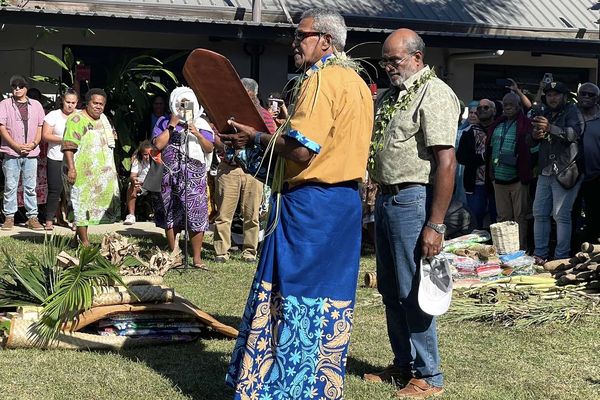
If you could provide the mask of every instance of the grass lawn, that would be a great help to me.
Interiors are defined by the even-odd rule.
[[[450,322],[441,318],[438,325],[443,369],[446,381],[445,399],[600,399],[600,318],[589,318],[572,326],[554,325],[525,329],[505,328],[476,323]],[[20,350],[0,351],[0,388],[3,398],[19,399],[230,399],[234,393],[222,383],[234,341],[220,338],[206,338],[192,344],[164,346],[124,351],[120,353]],[[349,400],[393,399],[393,386],[364,383],[361,378],[362,373],[385,367],[392,357],[386,333],[384,310],[376,289],[360,288],[358,292],[353,333],[347,370],[345,398]],[[229,264],[216,264],[211,261],[214,255],[209,238],[205,246],[204,256],[211,271],[171,272],[166,277],[167,283],[200,307],[223,322],[238,327],[255,266],[241,262],[236,256]],[[40,251],[41,244],[19,237],[0,239],[0,245],[18,258],[23,258],[26,251]],[[361,284],[363,272],[374,271],[374,256],[364,256],[361,267]],[[165,245],[163,239],[137,239],[141,246]],[[93,242],[99,243],[101,237],[92,237]]]

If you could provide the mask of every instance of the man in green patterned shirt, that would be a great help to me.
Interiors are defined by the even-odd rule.
[[[443,221],[453,192],[456,162],[454,148],[460,109],[459,101],[453,92],[424,62],[425,45],[419,35],[409,29],[399,29],[391,34],[384,43],[381,65],[387,73],[392,87],[377,100],[374,130],[370,155],[369,173],[381,188],[375,207],[378,288],[385,303],[388,333],[394,354],[393,364],[382,372],[364,375],[366,381],[402,383],[406,386],[395,394],[401,398],[422,398],[443,393],[443,378],[439,368],[440,361],[438,349],[435,319],[421,310],[418,303],[419,266],[421,258],[433,257],[441,251],[445,227]]]

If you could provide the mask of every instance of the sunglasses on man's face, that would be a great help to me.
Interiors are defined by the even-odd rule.
[[[298,42],[298,43],[309,37],[316,36],[321,36],[325,34],[322,32],[312,32],[296,31],[294,34],[294,40]]]
[[[579,94],[580,96],[584,97],[588,97],[592,98],[593,97],[597,97],[598,95],[597,93],[593,92],[584,91],[580,91]]]
[[[489,105],[485,105],[483,106],[479,106],[477,107],[477,111],[488,111],[491,107]]]

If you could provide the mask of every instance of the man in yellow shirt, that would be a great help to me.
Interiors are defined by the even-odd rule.
[[[256,131],[247,126],[232,122],[238,134],[222,135],[222,140],[239,148],[251,141],[265,148],[273,139],[274,151],[279,155],[279,171],[283,168],[283,180],[278,182],[276,177],[269,226],[274,228],[266,239],[226,379],[236,390],[235,399],[268,397],[289,399],[310,398],[342,399],[346,357],[350,334],[360,256],[361,206],[358,185],[365,175],[373,118],[373,105],[370,90],[354,69],[357,65],[342,53],[346,37],[346,27],[343,19],[336,11],[313,9],[304,13],[296,31],[292,46],[296,66],[304,72],[298,84],[289,119],[275,136]]]

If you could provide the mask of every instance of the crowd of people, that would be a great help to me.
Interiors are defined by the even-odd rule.
[[[569,258],[572,253],[574,239],[573,234],[585,227],[579,239],[594,242],[600,237],[598,214],[594,205],[597,198],[600,170],[598,166],[598,148],[600,108],[598,103],[600,92],[598,86],[590,82],[581,84],[576,90],[576,105],[569,101],[570,89],[562,82],[542,82],[538,98],[530,101],[513,81],[509,91],[500,101],[484,99],[470,103],[468,122],[460,129],[456,157],[464,168],[461,179],[467,205],[478,229],[484,228],[484,222],[516,221],[519,225],[521,250],[532,250],[537,263],[541,265],[549,259]],[[553,254],[549,251],[553,219],[555,223],[556,237]],[[532,238],[532,246],[528,245],[528,238]]]
[[[519,225],[521,249],[527,249],[530,236],[537,263],[570,256],[574,215],[585,213],[586,238],[593,241],[600,236],[600,212],[593,206],[600,197],[600,89],[591,82],[578,87],[575,106],[567,100],[571,89],[561,82],[543,82],[537,99],[529,99],[512,79],[503,99],[481,99],[468,104],[468,117],[462,122],[460,100],[425,62],[425,44],[418,34],[405,28],[392,32],[383,45],[380,64],[389,77],[390,87],[375,98],[358,73],[358,63],[340,55],[344,50],[347,29],[343,18],[335,11],[315,9],[303,13],[292,43],[295,66],[302,72],[288,108],[277,100],[268,110],[260,104],[257,82],[245,77],[241,82],[265,122],[268,132],[259,132],[242,121],[230,121],[236,133],[221,133],[208,121],[193,91],[185,86],[173,90],[168,101],[159,95],[154,99],[149,131],[133,156],[127,192],[125,225],[136,224],[136,199],[151,194],[156,225],[164,229],[170,250],[177,248],[177,233],[188,229],[194,268],[206,268],[201,256],[204,234],[214,222],[215,262],[226,263],[231,259],[233,218],[239,208],[243,223],[242,261],[259,261],[226,380],[236,390],[236,398],[316,398],[341,399],[360,258],[362,224],[374,222],[378,289],[383,297],[393,361],[385,370],[364,374],[365,381],[396,383],[400,398],[423,398],[443,392],[435,318],[421,310],[417,296],[421,266],[440,253],[447,227],[444,223],[453,201],[464,201],[474,228],[484,229],[496,221],[516,221]],[[45,115],[40,103],[27,96],[28,81],[17,75],[10,82],[13,96],[0,103],[4,183],[4,230],[12,229],[17,208],[17,188],[21,178],[28,228],[52,230],[63,198],[73,209],[76,239],[89,246],[88,226],[120,219],[119,186],[113,151],[118,137],[104,111],[108,95],[101,89],[91,89],[85,96],[85,109],[75,110],[80,96],[72,90],[62,94],[60,108]],[[248,144],[275,152],[283,174],[271,182],[269,230],[259,255],[260,209],[267,186],[246,171],[236,154]],[[36,200],[37,165],[41,143],[47,144],[48,199],[41,225]],[[553,218],[557,227],[554,253],[549,252]],[[361,189],[371,215],[365,219],[361,209]]]

